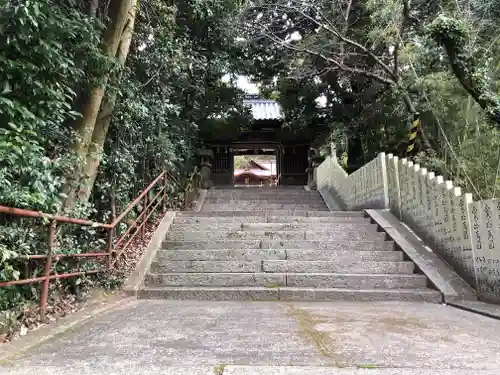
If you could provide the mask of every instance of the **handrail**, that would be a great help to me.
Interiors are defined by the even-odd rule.
[[[143,192],[138,195],[127,207],[112,223],[111,225],[113,228],[120,223],[123,219],[140,201],[140,200],[144,198],[159,180],[165,176],[166,172],[167,171],[163,171],[160,175],[155,178],[143,191]]]
[[[19,285],[43,282],[40,304],[43,315],[46,311],[50,281],[54,280],[104,272],[115,267],[121,255],[131,244],[138,234],[144,237],[146,223],[161,205],[161,213],[166,212],[167,189],[169,180],[179,184],[167,171],[163,171],[131,202],[119,216],[113,219],[111,223],[100,223],[88,220],[80,219],[17,208],[9,207],[0,205],[0,213],[12,216],[35,218],[41,218],[48,221],[49,237],[47,254],[21,255],[16,259],[27,260],[45,259],[44,276],[29,278],[20,280],[0,281],[0,287]],[[65,223],[104,229],[108,232],[107,251],[93,252],[77,254],[54,253],[57,223]],[[102,268],[62,274],[52,274],[54,261],[62,258],[107,258],[107,268]],[[141,212],[130,225],[128,229],[116,239],[115,233],[118,226],[124,219],[142,200],[144,203]],[[157,191],[149,202],[149,193],[157,187]],[[189,180],[193,179],[197,172],[196,167]]]
[[[110,224],[104,224],[83,219],[80,219],[57,215],[48,214],[43,212],[11,207],[0,205],[0,213],[4,213],[8,215],[14,216],[18,216],[35,218],[39,218],[74,224],[85,226],[99,227],[106,228],[110,228]]]
[[[188,202],[188,195],[191,190],[196,187],[193,183],[194,180],[196,176],[199,176],[199,171],[198,166],[195,166],[195,167],[191,173],[185,186],[182,186],[178,179],[176,178],[168,172],[167,171],[167,175],[179,188],[183,189],[184,197],[184,207],[185,209]]]

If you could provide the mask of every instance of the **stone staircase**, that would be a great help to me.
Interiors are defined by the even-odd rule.
[[[416,273],[415,264],[405,259],[403,252],[395,249],[395,245],[360,212],[329,211],[318,193],[295,188],[245,188],[239,189],[215,189],[208,192],[201,212],[182,212],[178,213],[161,248],[157,253],[139,293],[139,298],[234,300],[285,300],[298,301],[365,300],[395,300],[441,302],[441,293],[427,287],[428,281],[424,275]]]

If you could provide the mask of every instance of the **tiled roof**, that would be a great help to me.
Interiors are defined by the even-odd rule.
[[[283,119],[283,116],[281,106],[275,100],[262,99],[255,96],[249,96],[243,100],[244,104],[250,106],[254,120],[276,120]]]

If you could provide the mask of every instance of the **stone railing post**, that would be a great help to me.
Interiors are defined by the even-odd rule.
[[[316,190],[318,186],[317,181],[317,169],[325,159],[325,157],[317,154],[317,150],[311,149],[309,153],[309,159],[308,157],[309,165],[307,169],[308,179],[307,186],[312,190]]]
[[[472,260],[471,264],[474,268],[476,285],[479,298],[484,301],[499,304],[500,300],[500,201],[495,199],[469,203],[470,211],[470,220],[472,236],[472,250],[471,254]]]
[[[389,153],[386,157],[387,181],[388,190],[389,206],[391,211],[398,219],[402,219],[401,212],[401,194],[400,187],[398,166],[399,162],[399,158]]]
[[[206,150],[200,150],[199,154],[201,158],[200,169],[201,183],[201,188],[206,189],[213,188],[214,184],[211,177],[212,171],[212,163],[211,161],[214,155],[212,150],[204,149]]]
[[[380,153],[378,157],[379,158],[380,166],[380,171],[382,180],[383,188],[383,205],[385,209],[390,208],[389,194],[388,183],[388,175],[387,170],[386,157],[385,153]]]
[[[331,142],[330,145],[330,152],[332,160],[337,161],[337,147],[335,143],[333,142]]]
[[[307,176],[307,185],[310,189],[314,190],[315,188],[314,173],[313,162],[313,158],[316,154],[316,150],[312,148],[310,148],[308,152],[308,166],[306,170]]]

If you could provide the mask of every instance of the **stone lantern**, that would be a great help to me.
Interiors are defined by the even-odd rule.
[[[212,160],[214,156],[213,151],[208,149],[203,150],[199,150],[199,154],[201,158],[200,168],[201,184],[202,189],[209,189],[214,187],[214,184],[211,178],[212,170]]]

